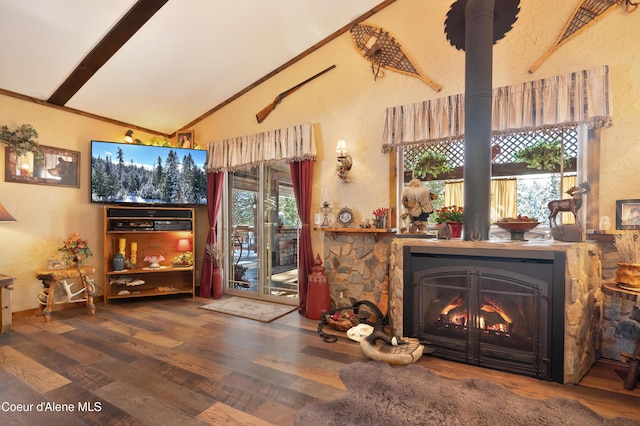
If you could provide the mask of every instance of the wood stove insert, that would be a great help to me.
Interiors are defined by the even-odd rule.
[[[564,341],[565,255],[563,251],[469,249],[441,247],[405,246],[404,251],[404,296],[403,317],[405,335],[431,342],[435,350],[433,356],[563,383]]]

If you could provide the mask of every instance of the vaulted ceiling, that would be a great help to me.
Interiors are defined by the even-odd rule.
[[[365,19],[396,0],[54,0],[0,0],[0,42],[2,46],[2,65],[0,69],[0,93],[26,98],[37,102],[60,106],[141,129],[168,136],[192,124],[349,29],[352,25]]]

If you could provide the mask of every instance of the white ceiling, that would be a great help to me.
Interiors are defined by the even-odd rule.
[[[169,0],[105,65],[101,67],[64,106],[170,135],[182,128],[380,4],[383,0]],[[2,60],[0,68],[0,88],[45,101],[53,94],[83,59],[137,1],[130,0],[0,0],[0,44],[2,48]]]

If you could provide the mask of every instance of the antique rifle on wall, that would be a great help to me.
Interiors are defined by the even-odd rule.
[[[301,87],[306,84],[325,73],[336,67],[335,64],[302,82],[295,86],[279,94],[272,102],[259,112],[256,114],[256,118],[259,124],[268,116],[283,99],[296,91]]]

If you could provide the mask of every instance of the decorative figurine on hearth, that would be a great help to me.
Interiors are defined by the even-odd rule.
[[[584,232],[579,222],[578,214],[583,202],[583,196],[590,192],[591,188],[589,184],[585,181],[577,186],[573,186],[565,192],[572,197],[571,198],[559,200],[555,200],[548,203],[550,213],[548,218],[552,236],[555,240],[571,242],[584,241]],[[575,220],[575,225],[562,225],[558,226],[556,222],[556,215],[561,212],[571,212]]]
[[[401,202],[405,210],[401,217],[404,219],[408,217],[410,222],[409,233],[423,232],[426,228],[426,224],[429,216],[434,210],[434,208],[431,201],[437,199],[437,195],[431,194],[428,188],[418,179],[412,179],[409,183],[403,190]]]

